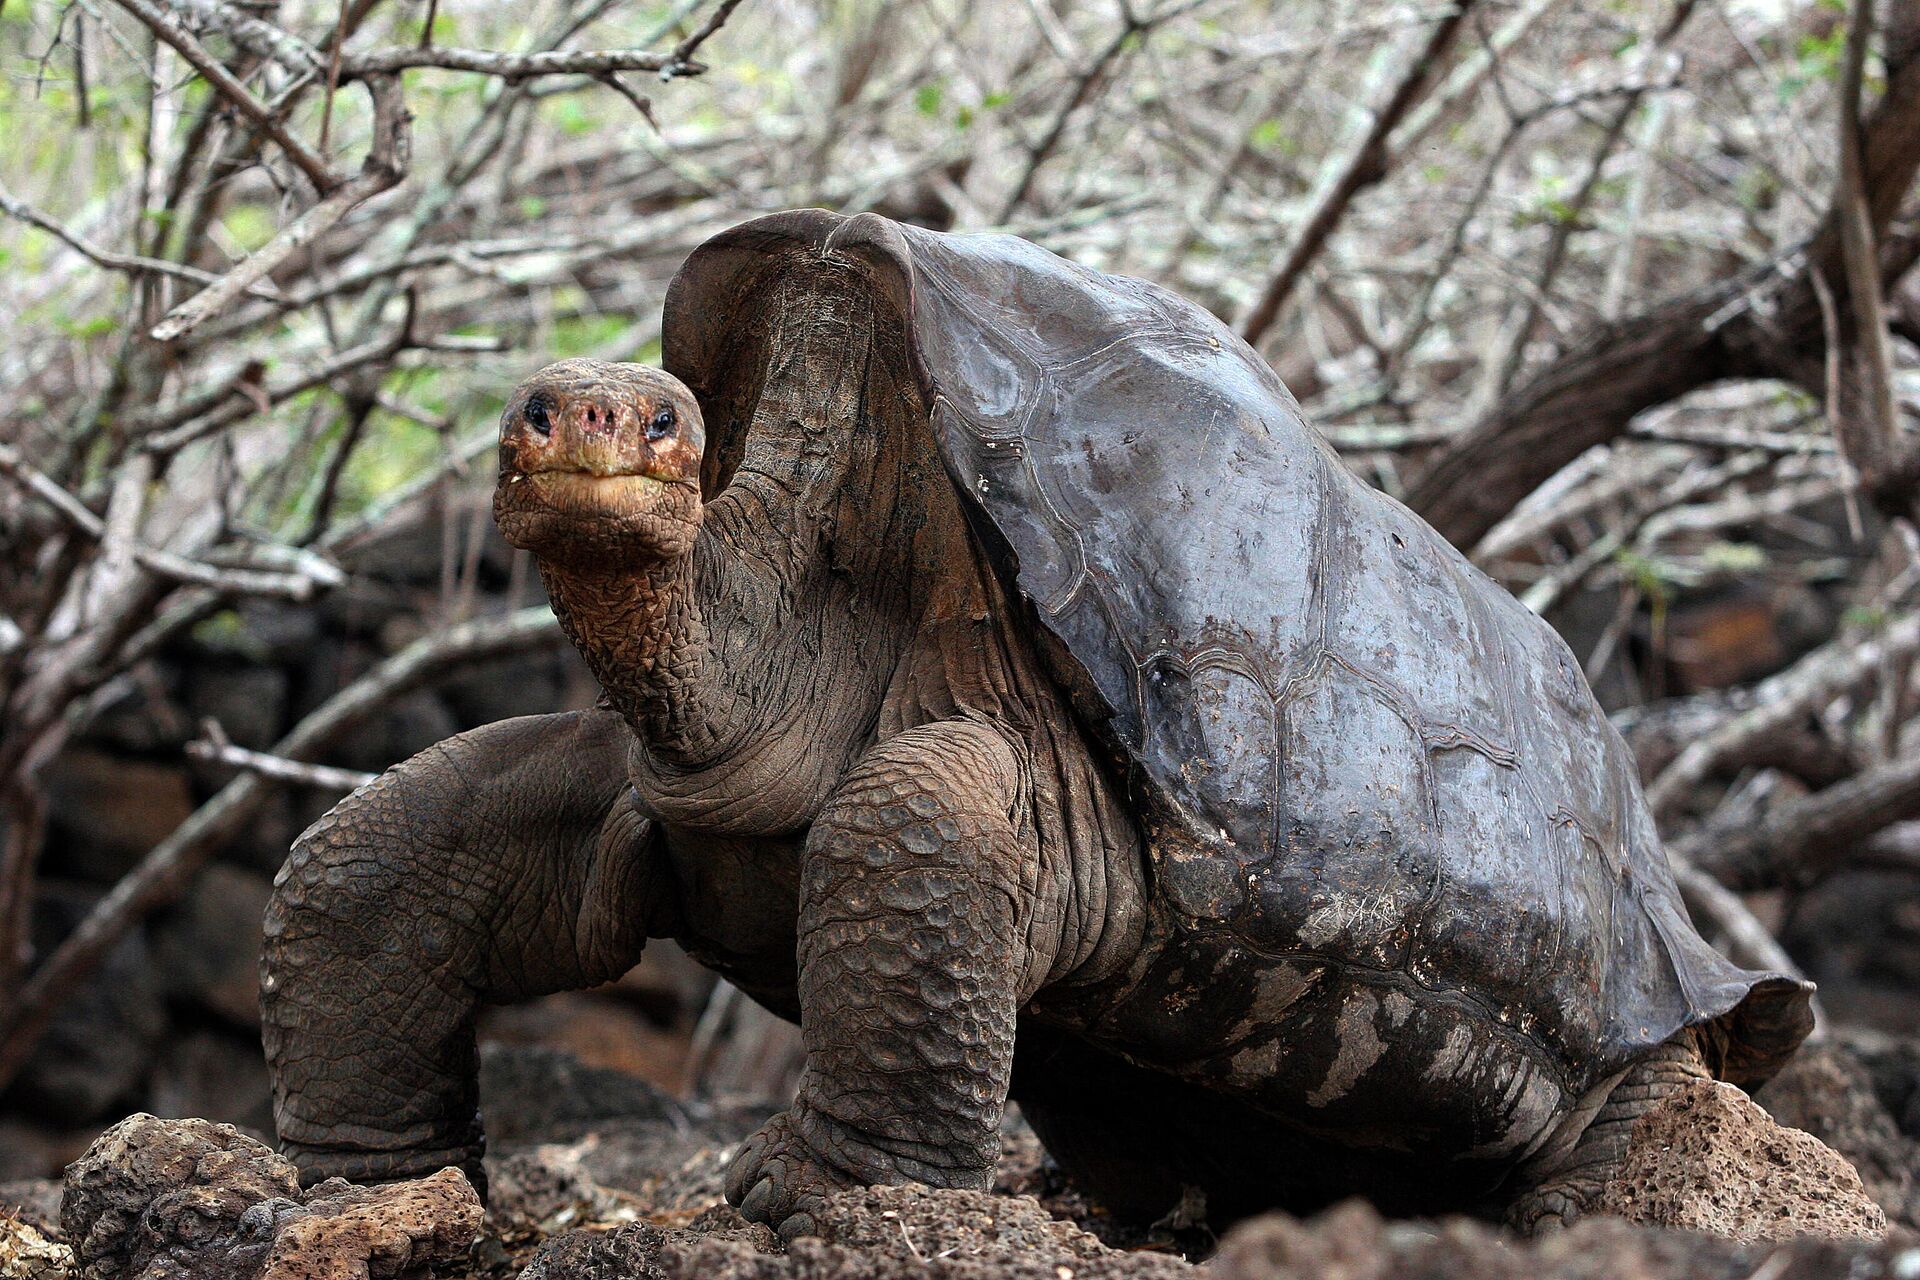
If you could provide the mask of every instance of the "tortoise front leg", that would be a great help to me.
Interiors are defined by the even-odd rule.
[[[480,1006],[591,986],[618,976],[639,959],[658,894],[649,823],[630,806],[626,755],[633,736],[616,714],[596,711],[508,720],[450,739],[397,766],[343,801],[300,837],[279,877],[268,910],[262,972],[263,1030],[281,1144],[309,1183],[334,1174],[362,1182],[407,1178],[458,1165],[484,1194],[474,1021]]]
[[[854,768],[813,825],[806,843],[799,911],[799,989],[806,1060],[795,1102],[746,1143],[727,1173],[727,1196],[748,1217],[769,1223],[787,1237],[813,1233],[823,1198],[844,1187],[915,1182],[937,1187],[984,1189],[991,1184],[1013,1053],[1016,1015],[1036,966],[1027,929],[1035,893],[1037,851],[1019,815],[1024,795],[1022,758],[1009,739],[985,723],[968,719],[921,726],[877,745]]]

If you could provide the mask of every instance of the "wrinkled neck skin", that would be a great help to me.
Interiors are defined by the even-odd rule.
[[[869,395],[876,378],[872,308],[854,295],[814,290],[800,321],[771,306],[764,349],[779,353],[767,366],[744,449],[726,489],[707,504],[692,554],[667,561],[541,566],[556,612],[616,707],[636,729],[635,785],[648,809],[668,824],[743,835],[784,834],[803,830],[853,757],[870,741],[889,677],[911,635],[917,560],[925,560],[926,484],[944,475],[910,475],[911,428],[873,416],[904,411],[900,399]]]
[[[711,545],[703,538],[689,556],[635,563],[541,564],[541,573],[562,628],[579,649],[613,704],[651,747],[656,758],[679,768],[696,768],[725,754],[746,728],[745,702],[714,650],[698,585],[715,577],[714,565],[702,573],[701,561],[712,561]]]

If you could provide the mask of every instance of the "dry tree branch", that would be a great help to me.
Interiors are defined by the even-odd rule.
[[[631,50],[553,50],[530,53],[516,53],[437,46],[393,47],[343,56],[341,67],[343,81],[391,74],[408,69],[431,68],[477,73],[516,80],[540,76],[574,74],[598,77],[612,72],[659,72],[664,77],[698,75],[705,68],[685,62],[675,53],[658,54]]]
[[[1429,92],[1477,0],[1458,0],[1450,13],[1438,21],[1385,102],[1373,112],[1369,125],[1343,156],[1327,165],[1317,185],[1311,208],[1286,255],[1240,323],[1240,334],[1250,345],[1257,346],[1281,312],[1310,265],[1317,258],[1359,192],[1387,177],[1387,139],[1411,109]]]
[[[1850,778],[1773,808],[1760,822],[1725,831],[1711,823],[1681,842],[1680,849],[1703,869],[1734,890],[1751,891],[1781,886],[1806,887],[1847,857],[1866,838],[1896,822],[1920,816],[1920,751],[1867,769]]]
[[[175,404],[158,406],[142,414],[129,415],[126,424],[144,452],[166,455],[315,387],[331,383],[365,367],[382,364],[410,349],[427,347],[451,351],[446,338],[430,342],[414,335],[412,308],[392,334],[342,351],[320,364],[270,388],[260,382],[262,372],[257,362],[247,362],[220,386]]]
[[[1757,742],[1781,732],[1871,676],[1888,660],[1920,654],[1920,615],[1909,615],[1894,622],[1881,634],[1863,642],[1852,636],[1842,636],[1802,658],[1795,665],[1763,682],[1755,692],[1755,705],[1692,742],[1647,788],[1647,800],[1656,820],[1673,817],[1688,794],[1723,766],[1723,762],[1748,756]]]
[[[122,254],[95,246],[66,227],[0,187],[0,210],[52,236],[97,266],[110,270],[134,274],[148,273],[173,276],[200,285],[211,284],[220,278],[214,273],[186,264],[139,254]],[[278,292],[264,288],[255,288],[257,295],[270,300],[279,298]]]
[[[233,595],[274,597],[300,602],[311,599],[320,588],[344,584],[345,574],[318,556],[310,557],[300,572],[280,573],[245,567],[225,567],[198,561],[128,539],[124,547],[130,559],[157,574],[174,581],[211,587]],[[106,522],[72,494],[23,459],[15,447],[0,442],[0,475],[5,475],[57,513],[88,539],[112,545],[120,540],[111,536]]]
[[[677,74],[696,74],[706,68],[693,62],[691,57],[726,24],[743,0],[719,0],[708,19],[673,50],[673,58],[685,69]]]
[[[378,775],[356,770],[296,761],[271,753],[255,751],[233,744],[217,721],[208,720],[203,723],[202,738],[187,744],[184,750],[189,757],[205,762],[224,765],[263,776],[272,780],[340,792],[351,792],[374,780]]]
[[[0,1013],[0,1090],[15,1077],[46,1029],[55,1009],[142,917],[177,896],[212,853],[246,823],[279,780],[250,771],[228,783],[125,875],[26,982]],[[396,699],[465,664],[514,655],[564,642],[549,609],[543,605],[502,617],[471,621],[413,643],[328,699],[278,742],[270,754],[296,763],[309,760],[344,733],[362,725]]]
[[[1057,150],[1073,115],[1106,85],[1113,64],[1120,55],[1158,27],[1201,5],[1206,0],[1171,0],[1153,13],[1138,15],[1126,0],[1120,4],[1122,21],[1114,36],[1074,79],[1073,85],[1055,112],[1041,139],[1029,149],[1020,177],[1002,203],[994,222],[1006,225],[1025,202],[1039,171]]]
[[[407,170],[410,148],[407,112],[395,79],[383,75],[366,80],[375,108],[375,140],[359,174],[327,190],[323,198],[215,283],[188,299],[155,325],[150,334],[156,341],[168,342],[181,338],[226,308],[245,291],[295,253],[319,239],[357,206],[399,183]]]
[[[150,0],[115,0],[148,27],[156,37],[177,51],[213,88],[270,139],[306,174],[320,194],[328,194],[344,180],[321,155],[288,130],[279,113],[258,100],[221,62],[205,50],[172,9]]]
[[[1819,388],[1820,370],[1805,368],[1807,354],[1822,351],[1820,319],[1808,272],[1817,269],[1829,280],[1840,277],[1840,210],[1831,208],[1810,236],[1741,274],[1665,299],[1631,316],[1600,324],[1514,388],[1434,459],[1409,487],[1407,501],[1458,546],[1471,548],[1527,495],[1590,447],[1619,437],[1637,414],[1728,376],[1785,377]],[[1877,230],[1888,223],[1920,169],[1920,52],[1890,47],[1888,84],[1862,129],[1868,223]],[[1880,280],[1895,280],[1920,259],[1920,234],[1886,235],[1877,254]]]
[[[1853,0],[1837,110],[1840,163],[1834,198],[1852,321],[1850,337],[1858,386],[1855,394],[1831,408],[1847,456],[1877,500],[1890,496],[1882,492],[1895,446],[1897,426],[1892,389],[1892,362],[1873,218],[1867,189],[1865,145],[1860,118],[1860,102],[1866,54],[1873,27],[1874,0]]]
[[[1056,110],[1048,127],[1039,141],[1030,148],[1020,176],[1001,205],[995,223],[1006,224],[1024,202],[1040,169],[1057,149],[1072,115],[1084,105],[1105,81],[1111,64],[1126,48],[1139,29],[1135,24],[1140,21],[1129,11],[1118,32],[1076,77],[1073,86]]]
[[[409,69],[432,68],[478,73],[516,80],[545,76],[575,74],[600,79],[618,72],[655,72],[663,79],[698,76],[708,69],[692,58],[699,48],[722,28],[743,0],[720,0],[705,23],[666,54],[627,50],[551,50],[529,53],[512,53],[429,45],[389,48],[341,56],[340,75],[343,80],[385,75]]]

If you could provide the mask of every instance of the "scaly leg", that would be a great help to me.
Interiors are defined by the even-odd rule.
[[[336,1174],[358,1181],[393,1180],[459,1165],[484,1194],[474,1021],[479,1006],[594,985],[615,978],[639,959],[660,883],[652,868],[650,824],[629,806],[626,762],[631,733],[616,714],[599,711],[507,720],[446,741],[391,770],[342,802],[300,837],[278,878],[267,915],[262,974],[263,1031],[281,1143],[308,1183]]]
[[[1026,792],[1021,754],[1001,731],[977,720],[963,719],[922,726],[879,744],[856,765],[812,827],[805,848],[799,920],[800,994],[806,1061],[795,1103],[747,1142],[728,1172],[727,1195],[745,1213],[790,1237],[814,1232],[821,1201],[837,1189],[880,1183],[983,1189],[991,1184],[1013,1053],[1016,1014],[1035,964],[1027,929],[1035,894],[1037,853],[1021,813]]]
[[[1508,1208],[1507,1222],[1523,1232],[1536,1233],[1559,1229],[1579,1218],[1595,1203],[1626,1157],[1631,1131],[1645,1114],[1691,1082],[1711,1078],[1690,1031],[1676,1036],[1622,1076],[1573,1145],[1540,1168],[1527,1170],[1532,1183]]]

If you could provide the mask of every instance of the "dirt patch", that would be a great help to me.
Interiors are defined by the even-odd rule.
[[[1857,1172],[1846,1160],[1808,1133],[1779,1126],[1740,1089],[1714,1081],[1699,1081],[1652,1109],[1634,1128],[1624,1168],[1604,1191],[1599,1209],[1633,1222],[1706,1231],[1736,1239],[1784,1239],[1801,1235],[1877,1239],[1888,1230],[1885,1215],[1869,1197]]]
[[[584,1232],[548,1243],[521,1280],[783,1280],[1148,1280],[1194,1280],[1196,1269],[1181,1259],[1157,1253],[1116,1251],[1071,1223],[1056,1219],[1032,1198],[902,1187],[878,1187],[836,1195],[825,1212],[823,1237],[798,1241],[783,1251],[773,1234],[726,1209],[712,1210],[684,1228],[663,1229],[640,1222],[598,1237]]]

